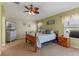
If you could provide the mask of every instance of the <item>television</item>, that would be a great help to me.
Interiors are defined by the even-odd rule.
[[[70,32],[69,36],[75,38],[79,38],[79,31],[70,31]]]

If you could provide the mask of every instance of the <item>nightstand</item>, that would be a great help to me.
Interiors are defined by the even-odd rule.
[[[57,42],[58,44],[65,47],[69,47],[70,45],[69,38],[63,37],[65,36],[60,36],[59,38],[58,36]]]

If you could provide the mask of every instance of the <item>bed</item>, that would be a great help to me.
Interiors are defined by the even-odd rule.
[[[56,32],[53,32],[49,33],[42,33],[44,34],[41,33],[37,34],[36,32],[35,35],[29,34],[26,33],[25,40],[27,44],[28,41],[31,42],[32,46],[36,49],[34,49],[35,53],[37,51],[37,47],[40,48],[42,47],[42,43],[43,43],[56,39],[58,33],[58,31],[56,35]]]
[[[56,39],[56,34],[54,32],[50,34],[41,34],[37,36],[37,47],[40,48],[42,47],[42,43],[43,43]]]

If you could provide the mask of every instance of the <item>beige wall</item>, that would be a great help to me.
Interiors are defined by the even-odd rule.
[[[2,39],[1,32],[1,2],[0,5],[0,56],[1,54],[1,37]]]
[[[5,43],[5,20],[4,9],[2,3],[0,3],[0,46],[1,44],[4,45]]]
[[[5,44],[5,20],[4,13],[4,9],[2,3],[0,3],[0,47]]]
[[[35,22],[31,21],[23,20],[18,18],[12,17],[8,18],[10,17],[7,17],[6,20],[7,21],[15,22],[16,24],[16,35],[17,35],[16,39],[20,39],[24,37],[26,33],[26,31],[29,32],[30,31],[34,31],[35,33],[36,29],[36,25]],[[29,23],[31,26],[32,27],[28,27]],[[24,22],[26,25],[23,25]]]
[[[2,22],[1,20],[2,24],[2,41],[1,42],[4,47],[5,43],[5,39],[6,39],[5,33],[6,35],[5,28],[5,12],[4,7],[5,6],[1,5],[2,7],[1,11],[2,9],[1,13],[2,11]]]
[[[42,22],[44,26],[47,26],[48,28],[51,27],[53,31],[54,30],[58,30],[59,31],[59,35],[64,35],[64,25],[62,21],[65,21],[61,19],[63,18],[61,17],[70,16],[73,14],[79,14],[79,8],[75,8],[75,9],[70,10],[56,15],[45,18],[39,21],[36,22]],[[50,25],[46,25],[47,20],[48,20],[51,19],[55,20],[55,24]]]
[[[35,33],[36,29],[36,26],[34,22],[24,21],[20,21],[16,22],[18,24],[16,24],[17,36],[18,39],[23,38],[25,36],[26,32],[34,31]],[[26,25],[23,25],[23,23],[26,23]],[[30,27],[27,26],[30,24]]]

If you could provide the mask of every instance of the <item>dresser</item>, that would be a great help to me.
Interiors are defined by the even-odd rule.
[[[62,46],[67,47],[71,46],[70,45],[70,43],[69,38],[67,38],[63,36],[59,36],[57,40],[57,43]]]

